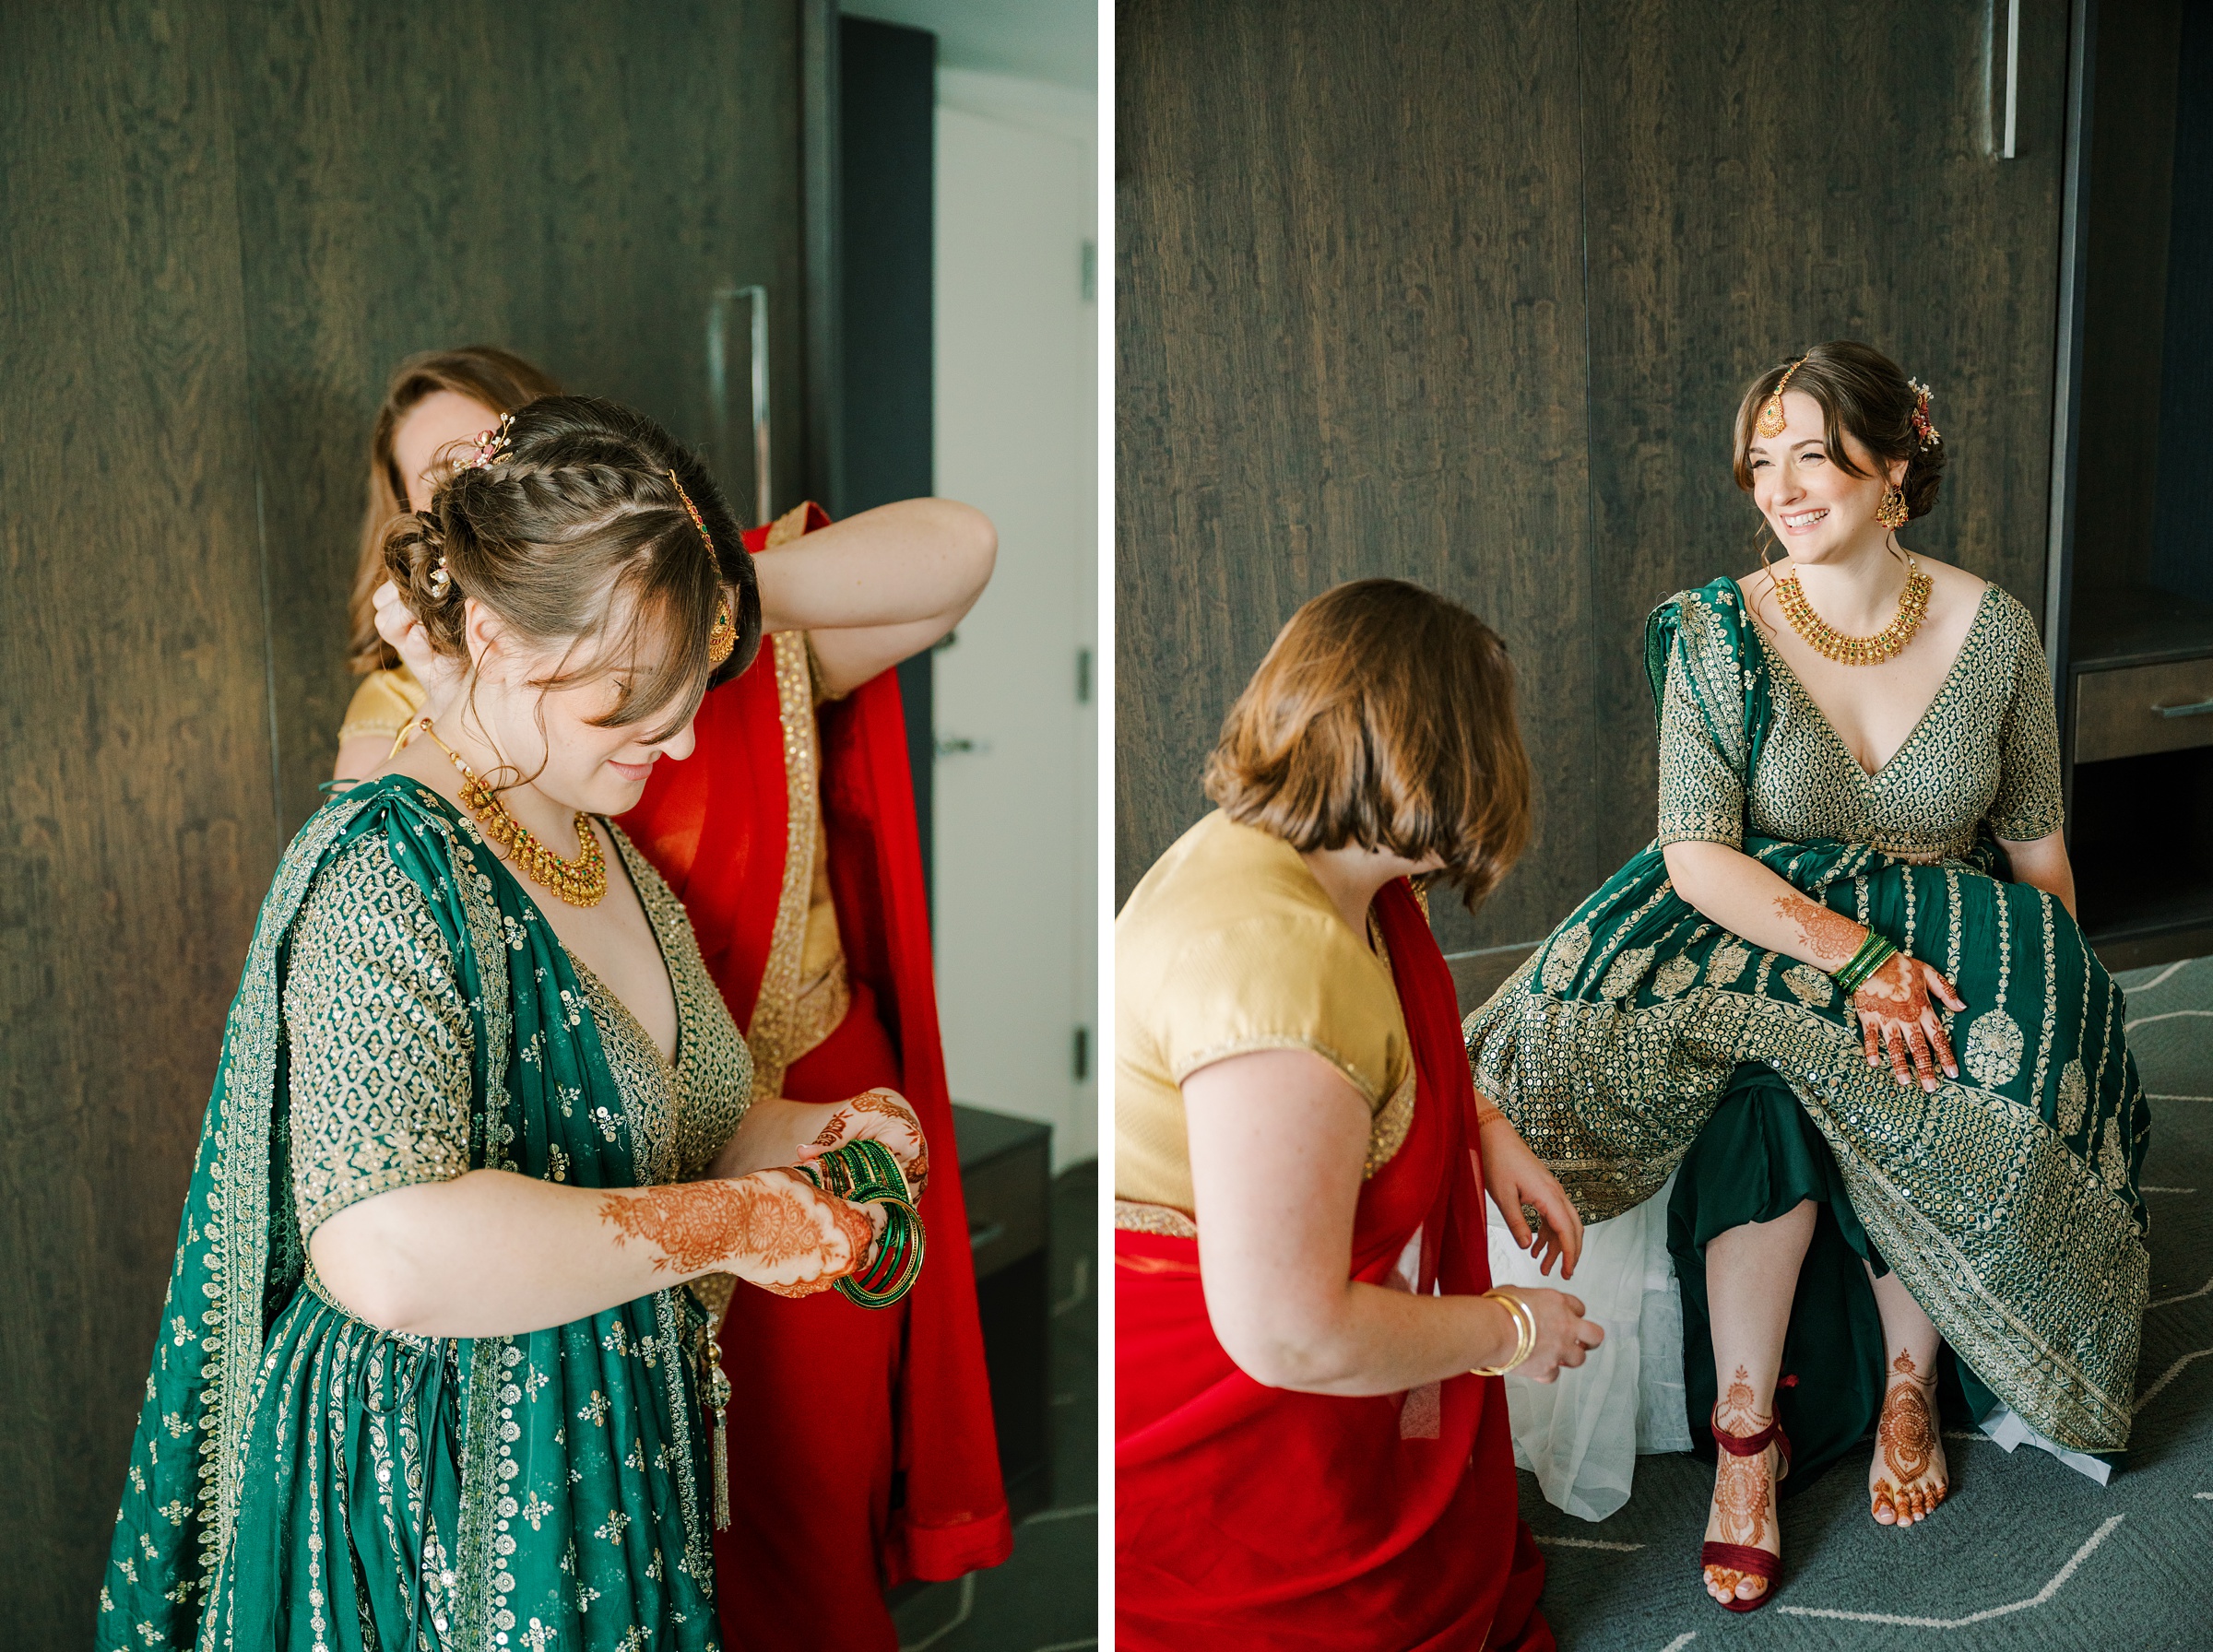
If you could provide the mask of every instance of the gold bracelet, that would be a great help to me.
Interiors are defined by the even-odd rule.
[[[1504,1363],[1495,1366],[1473,1366],[1470,1373],[1481,1376],[1499,1376],[1511,1371],[1526,1361],[1533,1351],[1537,1338],[1537,1328],[1533,1310],[1519,1298],[1501,1289],[1496,1288],[1484,1293],[1484,1298],[1497,1301],[1509,1311],[1516,1325],[1517,1347],[1512,1356]]]

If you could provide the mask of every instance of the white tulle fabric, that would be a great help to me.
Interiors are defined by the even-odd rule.
[[[1534,1472],[1546,1501],[1565,1512],[1589,1521],[1603,1520],[1627,1502],[1637,1455],[1688,1450],[1690,1443],[1685,1412],[1681,1301],[1666,1244],[1666,1214],[1673,1177],[1655,1196],[1620,1217],[1587,1227],[1576,1278],[1563,1286],[1558,1271],[1543,1278],[1530,1256],[1518,1247],[1497,1210],[1486,1200],[1490,1266],[1495,1284],[1564,1288],[1585,1303],[1586,1316],[1604,1328],[1606,1339],[1580,1367],[1565,1371],[1549,1386],[1509,1373],[1505,1379],[1517,1467]]]

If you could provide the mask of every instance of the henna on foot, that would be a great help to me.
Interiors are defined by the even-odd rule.
[[[1738,1456],[1721,1450],[1706,1540],[1758,1549],[1780,1555],[1780,1530],[1775,1504],[1775,1486],[1782,1458],[1779,1446],[1772,1442],[1755,1456]],[[1712,1413],[1715,1425],[1739,1435],[1753,1435],[1767,1428],[1773,1417],[1757,1412],[1747,1370],[1739,1365],[1731,1385]],[[1726,1565],[1708,1564],[1703,1566],[1704,1583],[1712,1599],[1722,1603],[1757,1600],[1770,1587],[1767,1578]]]
[[[1876,1447],[1869,1479],[1872,1517],[1880,1525],[1908,1526],[1928,1517],[1948,1493],[1948,1472],[1935,1416],[1934,1363],[1926,1374],[1919,1371],[1910,1354],[1902,1350],[1892,1363],[1878,1422]]]

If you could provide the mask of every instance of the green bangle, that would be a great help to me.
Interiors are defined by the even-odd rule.
[[[870,1263],[834,1282],[837,1292],[860,1306],[878,1310],[901,1301],[919,1277],[925,1249],[926,1231],[913,1202],[912,1187],[894,1156],[879,1142],[866,1139],[851,1141],[799,1170],[819,1187],[849,1203],[882,1205],[888,1221]]]
[[[1847,997],[1852,997],[1893,957],[1898,955],[1899,949],[1885,937],[1871,929],[1851,959],[1842,966],[1832,973],[1832,977]]]

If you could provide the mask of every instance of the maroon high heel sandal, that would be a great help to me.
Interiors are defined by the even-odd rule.
[[[1761,1607],[1773,1596],[1780,1569],[1780,1556],[1750,1546],[1706,1540],[1701,1546],[1701,1567],[1713,1564],[1766,1580],[1768,1587],[1753,1599],[1732,1598],[1718,1603],[1733,1612],[1748,1612]],[[1771,1442],[1779,1447],[1780,1463],[1776,1484],[1788,1476],[1791,1455],[1791,1444],[1778,1419],[1752,1435],[1736,1435],[1710,1422],[1710,1429],[1719,1447],[1734,1456],[1747,1457],[1762,1453]]]

